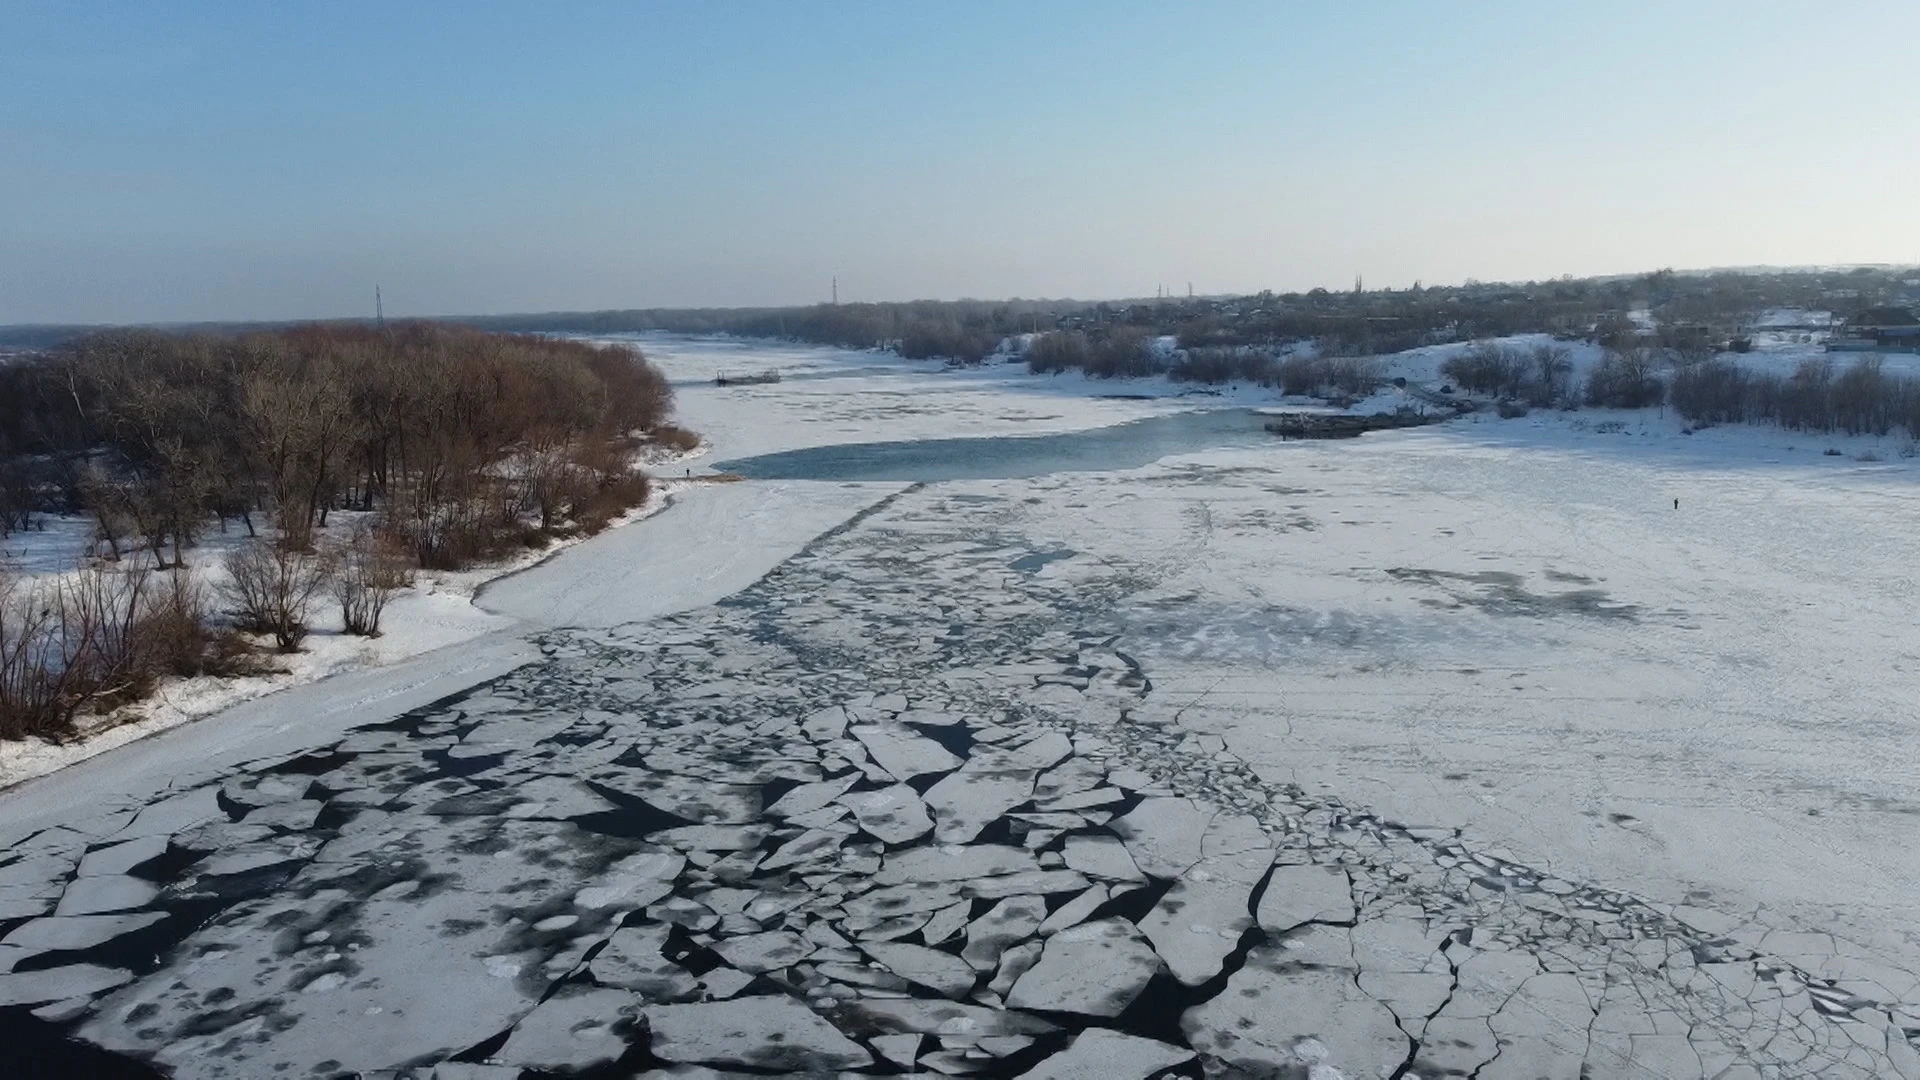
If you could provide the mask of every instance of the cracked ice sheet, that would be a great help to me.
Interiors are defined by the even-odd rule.
[[[389,872],[316,866],[290,880],[283,894],[242,905],[181,943],[189,962],[167,979],[147,980],[107,999],[83,1034],[110,1047],[153,1054],[181,1075],[245,1076],[332,1059],[344,1069],[376,1069],[423,1055],[456,1051],[510,1024],[545,989],[537,966],[562,942],[561,933],[535,931],[524,915],[560,901],[605,866],[616,849],[567,825],[454,819],[443,827],[426,818],[417,831],[396,837],[379,851]],[[187,1034],[206,1025],[207,1003],[237,999],[250,1002],[235,1028],[217,1025],[204,1037]]]
[[[1869,568],[1884,556],[1871,526],[1911,483],[1910,469],[1837,491],[1796,453],[1768,465],[1739,446],[1698,444],[1669,456],[1680,440],[1656,438],[1644,452],[1605,444],[1557,422],[1480,432],[1449,426],[1350,447],[1304,447],[1297,468],[1277,468],[1250,452],[1221,452],[1187,460],[1198,483],[1184,493],[1091,481],[1074,493],[1087,509],[1050,519],[1060,543],[1111,558],[1130,548],[1148,562],[1188,533],[1170,524],[1205,503],[1214,527],[1134,615],[1157,686],[1186,708],[1182,724],[1222,733],[1271,778],[1339,791],[1397,821],[1471,828],[1571,878],[1606,881],[1665,904],[1697,898],[1719,911],[1769,910],[1801,929],[1834,929],[1869,955],[1901,950],[1903,971],[1920,965],[1920,947],[1893,915],[1920,866],[1898,836],[1912,826],[1912,802],[1882,754],[1900,691],[1884,628],[1898,618]],[[1534,597],[1594,590],[1644,609],[1633,619],[1500,611],[1492,583],[1392,576],[1405,568],[1514,575]],[[1651,491],[1678,484],[1713,486],[1713,502],[1650,518]],[[1728,683],[1710,673],[1750,668],[1765,674]],[[1169,524],[1114,527],[1122,498],[1131,521]],[[1781,850],[1805,851],[1813,863],[1778,858]],[[1818,634],[1817,658],[1794,643]],[[1275,499],[1260,484],[1297,489]]]

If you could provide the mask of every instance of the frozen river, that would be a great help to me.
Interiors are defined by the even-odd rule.
[[[1061,472],[1106,472],[1139,468],[1173,455],[1230,447],[1266,446],[1275,440],[1262,427],[1267,418],[1250,409],[1211,409],[1144,418],[1087,430],[1043,435],[916,439],[809,447],[717,463],[716,469],[756,479],[937,482],[959,480],[1033,478]]]
[[[514,627],[401,665],[290,690],[0,794],[0,1045],[21,1075],[332,1076],[684,1075],[905,1071],[990,1076],[1920,1077],[1920,853],[1914,729],[1914,471],[1743,431],[1684,436],[1653,416],[1603,430],[1583,417],[1449,425],[1334,444],[1269,442],[1246,394],[1112,399],[1109,387],[1000,369],[958,372],[833,351],[657,338],[643,343],[679,382],[684,421],[712,439],[706,467],[753,479],[692,487],[668,511],[495,584],[478,601]],[[712,388],[711,372],[787,370],[781,384]]]

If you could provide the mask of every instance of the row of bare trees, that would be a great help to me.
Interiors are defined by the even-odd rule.
[[[1607,349],[1582,382],[1574,379],[1566,351],[1550,345],[1528,349],[1491,344],[1481,345],[1446,360],[1440,372],[1467,390],[1536,406],[1638,408],[1670,403],[1683,418],[1700,423],[1761,423],[1808,431],[1884,436],[1899,428],[1920,439],[1920,380],[1887,373],[1879,356],[1865,356],[1842,369],[1826,356],[1802,360],[1792,373],[1780,374],[1741,365],[1730,359],[1701,359],[1696,352],[1630,339]]]
[[[339,605],[343,631],[357,636],[379,637],[383,613],[395,593],[413,584],[412,557],[390,537],[361,523],[344,539],[310,551],[256,539],[236,549],[223,561],[228,578],[221,588],[242,630],[271,637],[282,652],[295,650],[308,633],[313,603],[325,592],[330,592]]]
[[[1805,360],[1789,375],[1747,369],[1728,361],[1714,361],[1682,368],[1674,374],[1670,391],[1672,404],[1683,417],[1699,423],[1771,423],[1792,429],[1828,433],[1885,436],[1898,427],[1914,438],[1920,438],[1920,380],[1886,373],[1879,357],[1864,357],[1842,370],[1826,357]]]
[[[93,564],[63,575],[14,576],[0,570],[0,740],[36,736],[57,739],[73,732],[76,716],[84,710],[103,712],[143,697],[165,676],[256,674],[271,669],[241,632],[269,637],[279,652],[293,652],[310,632],[314,603],[329,591],[338,604],[345,633],[378,637],[385,609],[396,593],[412,584],[412,555],[362,522],[346,537],[306,551],[259,538],[236,547],[224,560],[225,576],[214,591],[233,617],[230,624],[217,619],[205,583],[186,567],[159,572],[142,565]]]
[[[1030,370],[1039,374],[1078,370],[1095,377],[1133,377],[1162,374],[1179,381],[1210,383],[1246,382],[1280,388],[1284,393],[1297,395],[1318,394],[1358,397],[1373,392],[1384,380],[1379,360],[1369,356],[1334,356],[1311,352],[1275,357],[1270,350],[1242,346],[1200,345],[1173,351],[1158,349],[1147,331],[1130,326],[1097,332],[1055,331],[1036,335],[1028,342],[1026,357]]]
[[[1544,406],[1568,402],[1571,398],[1572,361],[1566,350],[1552,346],[1539,346],[1531,349],[1487,343],[1475,346],[1442,362],[1440,373],[1467,391],[1525,401],[1529,405]]]
[[[142,568],[87,567],[74,574],[46,577],[15,577],[0,571],[0,739],[16,739],[32,735],[57,738],[71,731],[77,714],[84,708],[104,710],[145,696],[161,676],[239,673],[247,662],[238,643],[212,630],[203,588],[184,572],[161,573]]]
[[[1056,373],[1078,369],[1090,376],[1103,378],[1147,376],[1167,372],[1170,360],[1153,348],[1150,333],[1138,327],[1119,326],[1097,332],[1053,331],[1037,335],[1029,340],[1025,355],[1030,370],[1035,373]]]
[[[1583,380],[1576,379],[1569,351],[1558,346],[1542,345],[1529,348],[1489,343],[1477,345],[1442,362],[1440,373],[1466,390],[1534,407],[1576,408],[1583,404],[1597,407],[1638,408],[1663,402],[1666,387],[1659,373],[1667,361],[1663,350],[1628,340],[1604,350],[1600,361]]]
[[[98,520],[99,553],[111,560],[144,548],[158,568],[182,565],[195,540],[209,527],[256,529],[256,515],[266,515],[283,545],[305,550],[336,509],[376,511],[384,531],[405,541],[423,567],[455,567],[524,538],[526,530],[590,527],[645,494],[645,481],[629,467],[636,444],[670,429],[671,388],[634,348],[601,348],[563,340],[418,324],[386,329],[317,326],[232,338],[177,336],[145,331],[99,334],[9,375],[7,390],[33,399],[37,407],[0,414],[0,455],[40,465],[36,499],[82,505]]]
[[[1053,330],[1101,333],[1123,325],[1157,335],[1176,335],[1183,348],[1253,346],[1270,351],[1311,341],[1321,356],[1380,355],[1417,346],[1545,332],[1611,347],[1641,336],[1641,325],[1627,314],[1644,308],[1659,326],[1654,343],[1705,360],[1704,349],[1726,340],[1758,312],[1775,307],[1825,311],[1840,301],[1840,314],[1901,301],[1913,272],[1906,267],[1857,268],[1796,271],[1685,273],[1664,270],[1642,275],[1504,283],[1480,282],[1381,290],[1314,289],[1302,292],[1190,297],[1170,296],[1101,302],[1062,300],[977,300],[826,304],[780,309],[631,310],[502,316],[478,321],[492,329],[609,333],[651,330],[789,338],[859,348],[892,346],[905,355],[977,359],[1004,338]]]

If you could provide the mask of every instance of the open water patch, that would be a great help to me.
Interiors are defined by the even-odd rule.
[[[1032,553],[1012,560],[1009,564],[1011,569],[1024,573],[1036,573],[1052,562],[1061,561],[1071,558],[1079,552],[1065,548],[1049,551]]]
[[[1171,455],[1225,448],[1274,445],[1275,439],[1263,429],[1264,417],[1252,409],[1214,409],[1153,417],[1084,431],[1041,435],[890,441],[815,447],[768,454],[717,463],[715,469],[755,479],[922,482],[960,480],[1029,478],[1059,472],[1100,472],[1138,468]]]

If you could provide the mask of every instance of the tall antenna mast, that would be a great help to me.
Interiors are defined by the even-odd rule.
[[[832,304],[837,307],[837,274],[832,279]]]
[[[381,296],[380,286],[376,283],[376,322],[378,328],[384,329],[384,323],[383,304]]]

